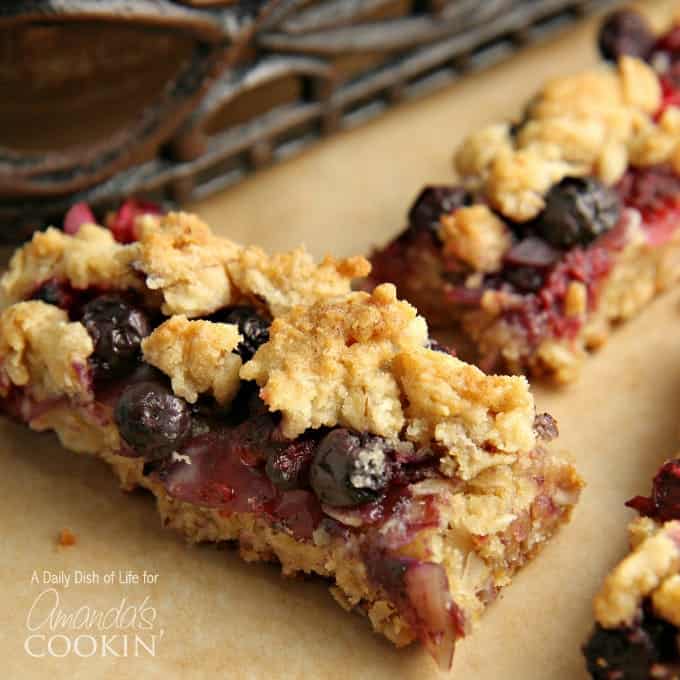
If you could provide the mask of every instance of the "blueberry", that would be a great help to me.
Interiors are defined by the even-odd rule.
[[[543,287],[544,279],[544,273],[536,268],[525,266],[514,267],[509,265],[503,272],[503,278],[514,286],[520,293],[533,293],[537,292]]]
[[[601,25],[598,35],[598,47],[605,60],[616,61],[622,56],[627,55],[644,59],[648,57],[655,43],[654,33],[643,16],[637,11],[623,9],[609,14]]]
[[[331,506],[354,506],[376,500],[387,486],[390,479],[390,464],[386,454],[386,442],[380,438],[369,435],[360,435],[343,428],[339,428],[332,431],[321,440],[313,460],[310,472],[310,482],[313,490],[321,502]]]
[[[50,279],[41,284],[34,292],[30,299],[42,301],[68,311],[75,304],[76,294],[67,283],[60,282],[55,279]]]
[[[127,387],[120,396],[115,408],[114,419],[122,438],[139,456],[149,460],[158,460],[168,456],[179,448],[191,432],[191,414],[189,406],[185,401],[175,395],[161,383],[148,381],[136,383]]]
[[[94,341],[94,352],[91,361],[97,377],[116,377],[124,374],[134,368],[139,357],[141,340],[151,332],[150,323],[144,312],[115,296],[100,296],[87,303],[83,309],[82,323]]]
[[[309,474],[309,469],[315,452],[316,442],[310,439],[302,439],[291,444],[269,456],[265,468],[266,474],[273,483],[282,490],[290,490],[304,486]]]
[[[640,611],[634,623],[630,626],[611,629],[606,629],[598,624],[583,649],[589,671],[595,680],[648,680],[652,675],[653,669],[658,669],[660,677],[668,677],[662,673],[664,664],[677,664],[679,660],[678,648],[676,640],[678,631],[673,625],[656,617],[647,601]]]
[[[261,345],[268,341],[269,337],[269,329],[270,321],[251,307],[240,306],[227,310],[222,319],[226,323],[234,324],[238,325],[239,331],[243,338],[236,351],[245,362],[250,359]]]
[[[620,200],[616,192],[594,178],[576,178],[568,177],[550,189],[547,195],[545,208],[536,221],[535,228],[541,237],[554,247],[567,249],[579,245],[588,245],[599,236],[615,226],[619,218],[621,209]]]
[[[598,625],[583,649],[586,660],[588,670],[595,680],[645,680],[649,678],[650,667],[657,659],[657,654],[651,640],[644,630],[637,628],[626,628],[606,629]]]
[[[449,214],[461,207],[471,203],[471,198],[467,191],[460,187],[454,186],[428,186],[420,193],[411,207],[408,217],[410,226],[416,230],[432,231],[436,233],[439,227],[439,221],[442,215]]]

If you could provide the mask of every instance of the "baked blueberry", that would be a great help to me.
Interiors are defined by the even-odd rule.
[[[384,440],[378,437],[358,434],[343,428],[339,428],[332,431],[322,439],[313,460],[310,472],[310,484],[321,502],[331,506],[353,506],[376,500],[388,484],[390,477],[390,464],[386,454]]]
[[[268,341],[269,337],[269,329],[270,321],[251,307],[240,306],[232,308],[225,313],[223,320],[224,322],[238,325],[239,331],[243,338],[236,351],[240,355],[244,362],[250,359],[261,345]]]
[[[508,266],[503,273],[503,278],[510,283],[521,293],[533,293],[538,291],[542,288],[544,281],[544,273],[538,269],[532,267],[522,266],[516,267]]]
[[[69,312],[76,301],[76,294],[69,284],[60,282],[56,279],[51,279],[42,283],[34,292],[30,299],[39,300],[44,302],[61,308]]]
[[[601,25],[598,35],[598,46],[601,53],[604,58],[611,61],[616,61],[621,57],[626,55],[645,59],[650,53],[656,41],[655,35],[645,18],[638,12],[631,10],[623,9],[610,13]]]
[[[122,438],[139,456],[149,460],[159,460],[177,450],[190,434],[191,428],[191,412],[187,402],[173,394],[169,389],[160,383],[149,381],[132,384],[124,390],[115,406],[114,419]]]
[[[280,489],[287,490],[298,488],[304,485],[308,477],[317,442],[310,439],[302,439],[291,444],[269,456],[265,468],[266,473],[270,480]]]
[[[648,680],[652,678],[670,678],[674,676],[665,673],[665,664],[669,663],[674,665],[678,663],[677,629],[671,624],[655,616],[650,605],[647,601],[638,615],[637,619],[631,626],[612,629],[607,629],[597,624],[590,638],[583,648],[588,670],[595,680]]]
[[[578,178],[568,177],[550,189],[547,195],[545,208],[536,221],[535,228],[543,239],[556,248],[571,248],[578,245],[587,246],[599,236],[615,226],[620,216],[621,208],[620,200],[616,192],[595,178]]]
[[[588,670],[595,680],[648,680],[651,665],[657,660],[658,654],[648,634],[642,628],[628,628],[606,629],[598,625],[583,649],[586,660]]]
[[[439,221],[442,215],[449,214],[462,206],[471,204],[471,200],[467,191],[460,187],[454,186],[428,186],[420,193],[414,202],[408,215],[409,223],[412,228],[418,230],[428,230],[436,233],[439,227]]]
[[[151,329],[148,318],[143,311],[114,296],[99,296],[85,305],[81,321],[94,341],[94,350],[91,361],[96,377],[114,377],[119,376],[134,368],[139,356],[141,340],[150,333]]]

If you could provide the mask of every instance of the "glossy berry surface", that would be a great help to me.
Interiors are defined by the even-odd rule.
[[[606,17],[601,26],[598,35],[598,46],[601,53],[604,58],[611,61],[617,61],[620,57],[627,55],[644,59],[649,55],[656,41],[654,33],[646,20],[639,12],[624,9],[613,12]]]
[[[578,245],[588,245],[599,236],[613,228],[619,219],[621,208],[619,196],[616,192],[594,178],[566,178],[551,188],[546,197],[546,204],[542,213],[538,216],[535,227],[539,235],[553,247],[569,249]]]
[[[680,520],[680,459],[675,459],[667,462],[663,465],[653,480],[652,497],[637,497],[630,500],[626,505],[636,510],[642,515],[652,517],[661,521]]]
[[[114,419],[121,436],[136,454],[148,460],[158,460],[166,457],[178,449],[191,433],[191,413],[188,404],[182,399],[173,394],[167,387],[157,382],[147,381],[131,385],[124,390],[115,406]]]
[[[94,341],[94,351],[91,361],[97,377],[117,377],[133,369],[139,357],[141,340],[150,333],[151,329],[148,318],[143,311],[114,296],[100,296],[87,303],[84,307],[81,321]]]
[[[377,437],[356,434],[342,427],[332,431],[321,440],[312,463],[310,474],[310,484],[321,502],[331,506],[353,506],[376,500],[389,483],[390,477],[390,464],[385,452],[384,441]]]
[[[71,310],[73,306],[77,304],[78,294],[67,282],[62,282],[55,279],[51,279],[42,283],[32,294],[31,299],[35,300],[39,300],[58,307],[67,311]]]
[[[270,321],[251,307],[234,307],[226,312],[221,318],[224,322],[237,325],[240,333],[243,339],[237,348],[237,352],[245,362],[250,359],[261,345],[268,341],[269,337],[269,329]]]
[[[429,186],[424,189],[416,199],[409,212],[408,218],[411,227],[418,230],[428,230],[437,232],[441,216],[448,214],[465,205],[469,205],[471,201],[469,194],[463,188],[454,186]]]
[[[653,678],[672,678],[668,664],[676,665],[680,659],[676,639],[678,631],[673,625],[656,617],[647,602],[631,626],[612,629],[606,629],[598,624],[583,649],[588,670],[595,680],[649,680]]]
[[[308,483],[309,471],[317,444],[315,440],[299,440],[288,445],[283,450],[277,451],[268,457],[265,469],[267,476],[277,488],[284,490],[290,490],[304,486]]]
[[[130,243],[136,241],[138,237],[136,222],[138,218],[147,215],[162,215],[162,209],[156,204],[151,202],[134,199],[127,199],[119,208],[116,212],[111,214],[107,217],[106,224],[116,240],[121,243]]]

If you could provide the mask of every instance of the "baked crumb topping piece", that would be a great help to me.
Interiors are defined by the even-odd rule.
[[[6,396],[11,384],[28,388],[35,399],[46,399],[67,396],[77,401],[88,401],[92,399],[89,380],[88,359],[93,351],[93,342],[83,325],[76,322],[69,322],[66,312],[54,306],[38,301],[29,301],[16,304],[0,312],[0,371],[4,379],[0,381],[0,394]]]
[[[162,302],[154,301],[165,315],[183,314],[190,318],[208,315],[223,307],[241,304],[254,304],[268,308],[272,316],[284,313],[297,304],[306,304],[331,295],[340,295],[350,291],[352,279],[368,275],[370,264],[361,256],[339,261],[327,256],[319,265],[302,248],[272,256],[255,247],[245,247],[214,234],[206,224],[195,215],[179,212],[163,216],[145,215],[137,219],[139,240],[126,245],[117,243],[108,229],[85,223],[73,237],[53,228],[35,234],[31,242],[16,251],[0,284],[4,306],[28,298],[41,283],[52,279],[68,281],[74,289],[97,288],[120,291],[133,289],[148,293],[157,291]]]
[[[241,378],[255,381],[262,387],[261,396],[270,409],[282,412],[282,431],[286,437],[295,437],[309,428],[340,425],[394,439],[402,436],[421,445],[434,443],[446,448],[450,457],[468,460],[457,471],[466,478],[479,469],[474,455],[492,459],[498,454],[514,454],[531,449],[536,443],[533,430],[534,404],[526,380],[521,377],[486,376],[478,369],[447,354],[426,348],[427,330],[425,322],[410,304],[397,300],[395,287],[384,283],[370,294],[359,292],[306,307],[297,307],[289,314],[274,320],[270,330],[270,339],[241,370]],[[513,462],[500,455],[498,461]]]
[[[274,317],[285,314],[298,304],[306,305],[335,296],[341,296],[351,291],[351,280],[367,276],[370,271],[370,265],[364,257],[356,256],[341,261],[327,255],[317,266],[310,254],[300,247],[289,252],[268,255],[260,247],[250,246],[241,250],[238,257],[228,263],[228,271],[236,287],[251,296],[264,301]]]
[[[262,387],[261,396],[272,411],[281,411],[283,415],[282,429],[285,436],[292,438],[308,429],[339,424],[360,431],[367,431],[386,437],[398,437],[405,424],[398,383],[392,371],[392,362],[399,352],[425,345],[427,341],[427,324],[408,303],[397,300],[395,287],[388,284],[376,288],[371,294],[360,292],[349,294],[343,298],[331,298],[308,307],[298,306],[287,315],[274,320],[270,329],[270,339],[241,370],[241,378],[254,380]]]
[[[557,78],[547,84],[531,102],[525,119],[514,137],[507,125],[494,125],[476,133],[463,143],[455,158],[455,165],[464,183],[484,195],[492,206],[508,218],[522,223],[537,216],[545,206],[545,193],[565,176],[595,175],[608,185],[620,180],[629,164],[644,166],[672,161],[680,145],[680,133],[676,126],[677,108],[655,120],[654,116],[661,104],[662,93],[659,79],[653,68],[640,59],[623,55],[615,68],[607,65],[577,75]]]
[[[184,314],[190,317],[207,315],[223,307],[256,300],[267,307],[274,316],[284,313],[296,304],[306,304],[325,297],[349,292],[352,279],[369,273],[369,263],[361,257],[338,261],[328,257],[319,265],[302,249],[270,256],[258,247],[243,247],[223,238],[216,237],[198,217],[181,213],[171,214],[163,218],[145,217],[141,221],[140,257],[135,266],[146,275],[146,286],[162,292],[164,303],[161,310],[166,314]]]
[[[0,282],[1,304],[5,306],[26,299],[43,282],[51,279],[68,280],[74,288],[131,289],[142,289],[143,283],[131,266],[136,249],[117,243],[108,229],[92,224],[84,224],[73,237],[55,228],[35,233],[31,241],[15,252]]]
[[[243,362],[238,354],[233,353],[242,339],[236,325],[199,320],[189,321],[185,315],[175,315],[155,329],[141,344],[144,360],[162,371],[170,378],[174,393],[192,403],[196,402],[199,394],[210,393],[219,404],[229,404],[238,391],[240,384],[239,371]]]
[[[196,216],[183,213],[171,213],[164,217],[144,216],[140,221],[140,236],[138,244],[132,244],[139,251],[134,267],[144,274],[147,287],[160,292],[163,298],[161,310],[165,315],[180,314],[193,317],[209,314],[232,303],[239,294],[234,288],[226,270],[226,263],[239,254],[240,246],[226,239],[216,237],[205,223]]]
[[[621,562],[607,578],[602,589],[595,598],[594,607],[596,620],[604,626],[610,628],[632,624],[644,598],[652,594],[656,595],[660,587],[668,580],[680,573],[680,522],[672,521],[658,527],[654,534],[646,539],[626,558]],[[672,581],[670,586],[659,595],[664,606],[668,606],[668,599],[676,590]],[[680,599],[675,601],[680,613]]]
[[[487,206],[478,204],[467,207],[463,207],[448,215],[442,216],[439,236],[442,241],[444,254],[456,257],[480,272],[493,272],[500,269],[503,257],[512,244],[512,239],[510,231],[503,221],[494,214]]]

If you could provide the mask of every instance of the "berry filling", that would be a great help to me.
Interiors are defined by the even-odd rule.
[[[137,240],[138,236],[136,224],[136,219],[144,215],[162,215],[162,209],[155,203],[133,199],[127,199],[116,212],[107,215],[105,223],[112,233],[117,242],[124,243],[130,243]]]
[[[670,680],[675,677],[680,669],[680,650],[677,627],[655,616],[650,603],[646,601],[640,611],[636,620],[631,626],[612,629],[606,629],[598,624],[583,649],[588,670],[595,680],[648,680],[652,678],[666,679]]]
[[[128,199],[120,205],[117,211],[109,213],[104,220],[105,225],[112,233],[116,241],[123,243],[130,243],[138,239],[136,223],[138,217],[145,215],[159,215],[163,214],[162,208],[153,202],[134,199]],[[88,204],[82,202],[72,205],[65,215],[63,223],[63,231],[70,235],[75,235],[84,224],[100,224]]]
[[[650,497],[637,496],[627,502],[627,506],[633,508],[643,516],[650,517],[661,522],[673,520],[680,520],[680,459],[673,459],[664,464],[655,477],[653,481],[652,493]]]
[[[668,165],[629,169],[619,183],[611,188],[592,178],[565,178],[548,192],[544,211],[529,223],[508,225],[513,234],[513,244],[503,258],[501,270],[478,278],[470,276],[476,273],[454,258],[444,255],[438,239],[434,238],[441,218],[469,202],[469,196],[457,187],[433,187],[423,191],[409,213],[410,225],[395,241],[373,256],[374,279],[400,282],[402,294],[416,304],[434,325],[451,323],[467,310],[480,307],[486,290],[502,294],[503,319],[524,337],[529,350],[547,336],[569,340],[575,338],[583,326],[584,314],[570,312],[568,302],[570,283],[582,284],[585,289],[585,311],[596,310],[602,284],[613,267],[616,254],[626,246],[631,230],[641,230],[650,246],[661,246],[672,237],[680,223],[680,178]]]

